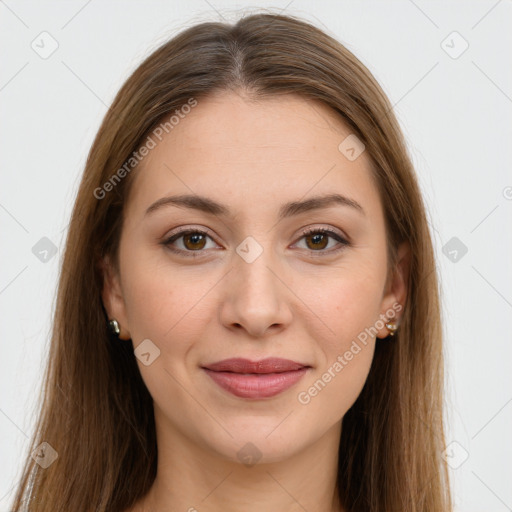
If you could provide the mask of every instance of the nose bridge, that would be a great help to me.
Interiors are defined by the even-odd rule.
[[[239,295],[239,299],[251,302],[264,301],[262,302],[276,301],[276,293],[280,293],[276,281],[275,271],[270,270],[277,265],[271,245],[271,240],[268,236],[263,242],[263,237],[259,237],[260,241],[251,236],[247,236],[239,245],[236,249],[236,256],[234,256],[234,271],[237,276],[238,284],[241,288],[237,292]]]
[[[279,263],[271,246],[271,237],[260,238],[261,242],[250,235],[236,247],[236,254],[233,254],[233,269],[230,275],[227,288],[229,290],[223,305],[223,323],[231,325],[236,324],[242,326],[250,333],[254,335],[261,335],[269,327],[275,324],[284,324],[290,321],[290,313],[286,301],[286,288],[277,276]]]

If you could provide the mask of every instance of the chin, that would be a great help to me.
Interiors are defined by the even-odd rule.
[[[287,416],[282,414],[278,417],[269,417],[265,418],[252,416],[232,422],[224,422],[223,424],[226,429],[233,437],[224,434],[221,439],[204,439],[214,451],[227,460],[247,465],[282,462],[301,450],[307,445],[307,441],[303,425],[299,426],[289,419],[282,420]]]

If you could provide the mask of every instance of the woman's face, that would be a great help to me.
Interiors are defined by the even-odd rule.
[[[383,210],[366,154],[353,138],[351,132],[327,106],[292,95],[253,102],[224,91],[201,101],[163,136],[138,167],[126,210],[120,245],[120,271],[107,279],[103,297],[110,317],[119,320],[122,339],[132,338],[142,378],[153,398],[158,431],[171,433],[225,459],[242,461],[248,455],[263,462],[279,461],[314,444],[327,434],[340,431],[342,418],[360,394],[370,368],[376,339],[389,333],[382,320],[398,313],[406,293],[400,276],[387,281],[386,237]],[[254,371],[239,365],[215,372],[204,368],[233,357],[254,361],[269,358],[284,358],[307,368],[275,374],[288,367],[259,368],[267,374],[242,375]],[[174,203],[168,198],[188,195],[188,200]],[[339,201],[320,199],[336,193]]]

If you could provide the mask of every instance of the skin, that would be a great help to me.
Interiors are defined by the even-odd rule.
[[[292,95],[255,102],[243,93],[221,92],[202,100],[146,157],[136,175],[126,209],[120,245],[120,267],[118,273],[105,257],[104,303],[110,318],[119,320],[122,340],[132,339],[134,348],[148,338],[161,354],[147,366],[137,359],[141,375],[154,400],[158,447],[158,473],[152,489],[131,511],[258,511],[265,510],[325,512],[342,511],[336,488],[338,452],[342,418],[360,394],[368,375],[377,339],[371,336],[363,347],[307,405],[299,402],[298,393],[309,389],[349,349],[359,333],[372,326],[396,304],[405,304],[408,246],[400,246],[397,267],[388,275],[384,215],[367,153],[350,162],[337,147],[351,131],[327,106]],[[300,382],[275,397],[256,400],[235,397],[216,385],[200,366],[234,356],[257,360],[271,356],[287,358],[312,366]],[[350,206],[336,205],[277,220],[280,205],[336,191],[360,203],[365,214]],[[146,209],[161,197],[180,194],[204,195],[229,207],[232,218],[170,205],[145,215]],[[180,227],[208,229],[207,239],[177,238],[172,247],[201,255],[195,258],[173,253],[162,242]],[[235,250],[248,235],[254,238],[262,249],[261,255],[249,264]],[[351,243],[342,247],[335,238],[313,239],[302,234],[309,227],[331,229]],[[252,443],[261,457],[255,465],[245,466],[237,454],[247,443]],[[390,333],[385,326],[379,329],[376,338],[384,338]]]

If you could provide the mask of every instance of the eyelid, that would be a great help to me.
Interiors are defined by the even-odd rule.
[[[175,230],[169,234],[165,235],[160,243],[173,252],[179,254],[188,256],[197,257],[201,256],[201,252],[202,253],[206,252],[204,250],[192,251],[187,251],[173,247],[172,247],[171,243],[172,243],[184,236],[191,233],[207,236],[212,240],[218,245],[216,241],[212,231],[204,227],[186,226],[184,227],[180,227]]]
[[[314,227],[309,227],[303,230],[294,245],[299,242],[304,238],[312,234],[320,233],[336,241],[337,242],[337,246],[328,250],[321,250],[303,249],[313,256],[318,257],[327,257],[338,254],[341,251],[352,245],[352,243],[347,235],[341,234],[335,229],[331,227],[326,227],[312,226]]]
[[[196,232],[205,234],[209,236],[213,239],[214,237],[213,231],[205,227],[201,227],[192,225],[190,226],[182,226],[177,228],[173,231],[163,237],[164,241],[169,239],[180,234],[185,234],[191,232]]]
[[[334,235],[344,240],[347,244],[351,243],[350,238],[342,231],[336,228],[329,226],[314,225],[303,229],[301,233],[300,232],[300,237],[302,237],[312,233],[321,232]]]
[[[293,245],[294,245],[307,236],[316,233],[322,233],[338,242],[338,247],[330,250],[320,250],[302,249],[312,254],[318,253],[319,256],[327,256],[337,253],[352,244],[348,236],[343,233],[339,233],[337,228],[321,226],[310,226],[302,230]],[[201,257],[206,251],[204,249],[195,251],[173,248],[171,244],[187,234],[194,233],[201,234],[207,236],[218,245],[212,231],[205,227],[185,226],[177,229],[164,237],[161,243],[163,245],[173,252],[182,255],[194,257]]]

